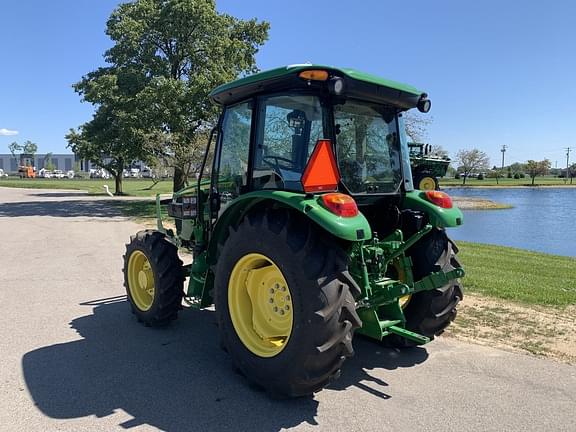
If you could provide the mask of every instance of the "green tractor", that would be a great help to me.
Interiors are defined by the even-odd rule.
[[[410,155],[411,166],[413,181],[416,187],[421,190],[439,190],[439,185],[438,178],[445,176],[451,160],[446,156],[431,154],[431,146],[426,144],[412,142],[408,144]]]
[[[358,333],[391,347],[409,347],[425,344],[444,331],[456,315],[456,304],[464,297],[459,279],[465,274],[456,257],[457,249],[444,230],[463,224],[462,214],[444,192],[414,190],[402,112],[414,108],[426,113],[431,106],[426,94],[408,86],[349,69],[309,65],[293,65],[251,75],[216,88],[211,94],[212,101],[222,106],[222,114],[210,137],[197,183],[178,192],[165,202],[157,196],[157,229],[138,232],[127,246],[124,266],[125,284],[132,313],[147,326],[163,325],[176,318],[184,302],[191,308],[215,307],[222,347],[229,353],[237,370],[253,383],[280,397],[297,397],[317,392],[339,376],[343,362],[353,354],[352,337]],[[175,230],[163,226],[162,205],[175,221]],[[184,265],[178,251],[192,253],[192,263]]]

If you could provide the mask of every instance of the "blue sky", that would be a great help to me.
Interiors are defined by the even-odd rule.
[[[453,156],[459,149],[476,147],[488,152],[493,164],[500,164],[500,145],[508,145],[507,162],[547,158],[562,167],[565,163],[565,147],[572,146],[576,161],[576,24],[576,3],[568,1],[531,2],[493,1],[472,2],[452,1],[409,1],[403,2],[369,1],[342,2],[322,1],[218,0],[218,10],[243,18],[257,17],[271,22],[270,38],[257,57],[261,69],[305,61],[352,67],[414,85],[428,93],[433,101],[428,142],[445,147]],[[92,107],[82,103],[70,86],[84,74],[103,64],[103,53],[111,45],[104,33],[106,18],[119,2],[108,0],[60,0],[56,2],[20,0],[0,4],[0,153],[8,153],[7,145],[14,140],[21,142],[28,139],[38,143],[40,152],[67,152],[64,136],[68,130],[90,119]],[[6,136],[11,131],[18,131],[18,135]]]

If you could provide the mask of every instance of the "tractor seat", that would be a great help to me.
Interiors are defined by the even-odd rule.
[[[254,189],[284,189],[284,183],[282,177],[277,173],[273,170],[253,170],[253,181]]]

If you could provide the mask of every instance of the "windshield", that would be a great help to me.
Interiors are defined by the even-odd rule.
[[[338,161],[343,183],[352,194],[373,193],[387,193],[396,192],[401,184],[402,176],[400,165],[400,147],[397,130],[395,113],[388,108],[364,102],[352,100],[347,100],[344,104],[334,105],[334,114]]]

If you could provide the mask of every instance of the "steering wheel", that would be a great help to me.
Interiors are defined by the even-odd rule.
[[[277,170],[281,169],[290,170],[294,170],[294,162],[290,159],[278,156],[262,156],[262,162]],[[286,163],[284,164],[280,164],[280,161]],[[272,163],[269,159],[273,159]]]

